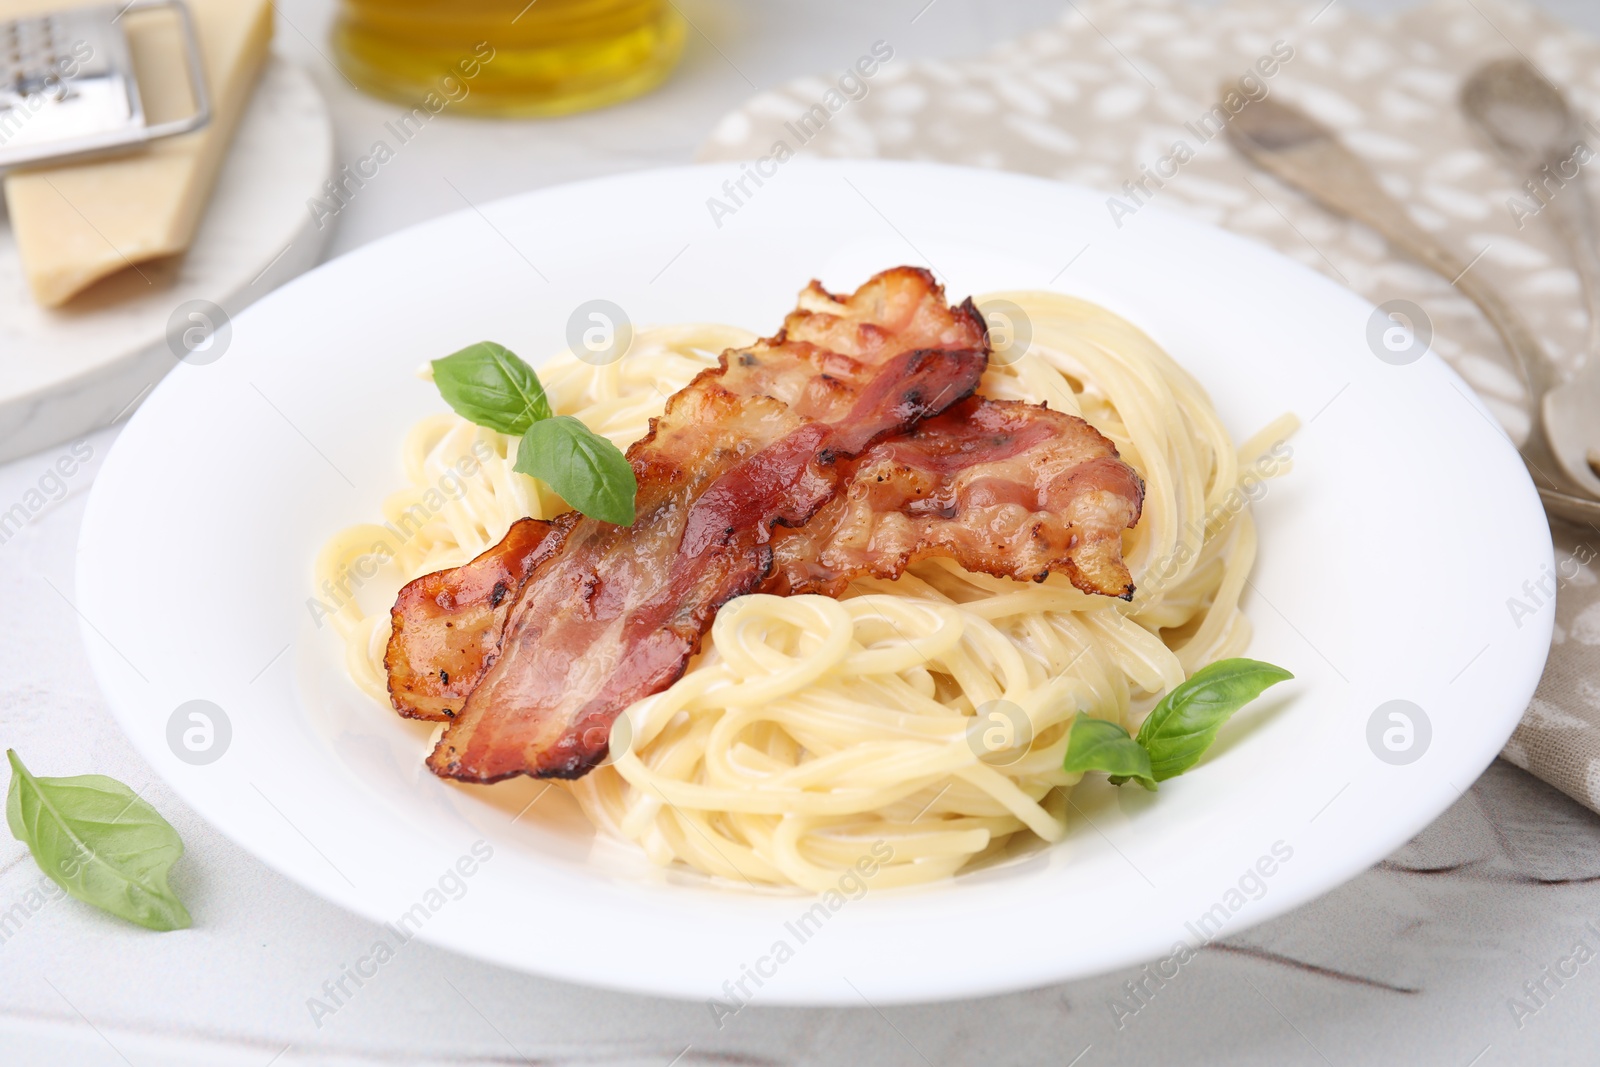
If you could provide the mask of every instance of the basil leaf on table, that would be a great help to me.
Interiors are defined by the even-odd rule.
[[[630,526],[634,521],[637,484],[633,469],[620,449],[572,416],[555,416],[533,423],[522,436],[513,470],[542,479],[571,506],[586,515],[622,526]]]
[[[1112,722],[1095,718],[1080,712],[1076,716],[1070,731],[1063,769],[1069,773],[1100,771],[1113,775],[1113,785],[1131,778],[1137,779],[1146,789],[1155,790],[1156,786],[1151,769],[1151,759],[1146,749],[1132,738],[1122,726]]]
[[[1271,664],[1244,658],[1231,658],[1204,667],[1164,697],[1144,721],[1135,740],[1149,753],[1152,777],[1158,782],[1175,776],[1194,766],[1215,739],[1217,732],[1230,716],[1274,684],[1294,677],[1289,671]]]
[[[501,345],[491,342],[480,342],[431,363],[434,380],[443,398],[459,415],[476,424],[511,435],[522,435],[534,423],[551,417],[552,411],[543,387],[532,367]]]
[[[189,927],[190,915],[167,884],[168,871],[184,850],[180,837],[167,821],[123,783],[103,775],[84,775],[67,778],[34,777],[13,750],[7,751],[13,774],[7,800],[7,820],[13,836],[27,846],[41,870],[68,893],[82,901],[153,930],[165,931]]]

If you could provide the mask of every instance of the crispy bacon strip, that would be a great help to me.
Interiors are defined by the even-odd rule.
[[[759,586],[772,569],[771,529],[803,524],[832,498],[842,479],[841,463],[972,394],[987,362],[985,326],[970,301],[952,310],[927,271],[899,267],[874,277],[846,300],[830,296],[813,281],[778,336],[728,354],[669,400],[665,412],[627,453],[639,483],[636,524],[626,529],[588,518],[571,519],[559,546],[534,569],[510,613],[499,650],[427,761],[440,776],[485,783],[516,775],[577,778],[605,757],[611,723],[624,708],[680,678],[720,605]]]
[[[561,518],[554,523],[528,518],[515,522],[498,544],[463,566],[424,575],[403,587],[391,612],[392,634],[384,656],[392,704],[405,717],[447,722],[457,712],[497,656],[507,616],[532,571],[559,547],[571,522]]]
[[[930,556],[948,556],[970,571],[1039,582],[1059,569],[1083,592],[1131,599],[1135,587],[1121,554],[1121,532],[1138,523],[1144,487],[1137,473],[1121,461],[1113,444],[1082,419],[1040,406],[973,397],[924,422],[905,435],[882,441],[853,461],[848,484],[802,528],[776,531],[773,541],[775,569],[762,591],[784,594],[813,593],[836,596],[856,577],[895,578],[911,563]]]

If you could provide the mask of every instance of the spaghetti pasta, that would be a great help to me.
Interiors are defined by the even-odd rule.
[[[700,655],[676,684],[633,705],[613,730],[611,760],[567,787],[600,831],[634,842],[658,864],[680,863],[717,878],[825,891],[863,855],[890,856],[873,877],[879,887],[940,879],[1032,840],[1057,841],[1064,835],[1066,792],[1080,777],[1061,770],[1070,720],[1080,711],[1133,728],[1161,696],[1204,664],[1242,652],[1251,633],[1238,601],[1255,556],[1256,535],[1248,504],[1262,479],[1286,471],[1294,417],[1284,416],[1236,449],[1200,385],[1137,328],[1096,305],[1049,292],[1007,292],[980,299],[1024,316],[1030,336],[998,338],[981,394],[1039,403],[1083,417],[1108,437],[1146,482],[1143,519],[1124,535],[1124,553],[1138,589],[1131,602],[1082,593],[1060,574],[1034,585],[967,572],[949,559],[924,559],[895,581],[859,579],[843,597],[746,595],[721,609]],[[408,433],[403,449],[408,486],[384,502],[385,525],[354,526],[331,539],[317,558],[315,582],[331,600],[353,680],[387,704],[382,656],[390,633],[384,596],[420,574],[461,564],[495,544],[521,516],[552,517],[566,508],[545,486],[512,470],[517,440],[446,414],[426,418]],[[598,367],[563,352],[539,370],[552,404],[623,447],[643,436],[668,397],[730,347],[748,345],[754,336],[729,326],[686,325],[640,331],[623,359]]]

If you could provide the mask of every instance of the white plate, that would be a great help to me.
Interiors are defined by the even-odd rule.
[[[1235,932],[1325,892],[1387,854],[1451,804],[1497,753],[1532,695],[1551,638],[1550,611],[1516,622],[1505,603],[1553,563],[1548,530],[1522,465],[1468,388],[1433,355],[1402,367],[1378,360],[1367,342],[1371,305],[1261,246],[1148,208],[1117,230],[1100,194],[1031,178],[927,165],[790,162],[718,226],[706,204],[738,170],[722,165],[650,172],[550,189],[442,218],[370,245],[296,280],[237,317],[231,348],[211,366],[177,366],[125,429],[99,475],[84,523],[77,590],[91,661],[116,715],[144,755],[197,811],[276,869],[359,914],[390,923],[420,902],[423,939],[511,967],[594,984],[673,996],[726,998],[729,981],[769,1003],[878,1003],[995,994],[1164,956],[1193,930]],[[1251,652],[1298,675],[1233,722],[1206,763],[1156,794],[1086,785],[1067,842],[1016,863],[919,890],[870,891],[795,934],[812,899],[657,874],[627,849],[593,839],[571,807],[548,800],[512,821],[542,786],[524,780],[485,789],[442,784],[422,768],[426,732],[365,700],[340,673],[336,638],[311,626],[306,601],[313,552],[335,528],[377,516],[381,499],[403,483],[397,448],[405,427],[443,404],[412,372],[423,361],[490,337],[533,359],[560,348],[570,312],[594,297],[618,302],[638,325],[709,318],[771,333],[810,276],[847,291],[876,269],[903,262],[932,264],[956,297],[1000,287],[1051,287],[1100,301],[1138,323],[1198,376],[1239,438],[1288,409],[1309,423],[1294,441],[1295,469],[1257,504],[1262,548],[1246,607],[1258,630]],[[179,761],[166,740],[174,709],[195,698],[215,702],[231,721],[231,745],[209,766]],[[1374,711],[1390,700],[1413,701],[1432,725],[1405,766],[1380,760],[1367,740]],[[494,850],[454,900],[430,891],[479,838]],[[773,972],[758,989],[743,968]]]

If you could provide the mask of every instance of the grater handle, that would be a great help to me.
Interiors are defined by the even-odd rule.
[[[167,8],[175,11],[181,23],[186,54],[189,79],[196,106],[194,113],[186,117],[145,127],[146,140],[152,140],[194,131],[210,122],[211,112],[206,74],[199,48],[198,37],[187,5],[180,0],[131,0],[118,14],[118,18],[130,12]]]

